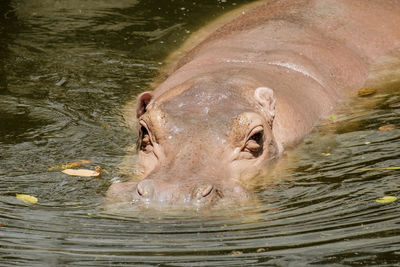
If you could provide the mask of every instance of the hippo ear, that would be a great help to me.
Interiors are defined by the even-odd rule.
[[[137,118],[138,118],[146,112],[146,108],[150,102],[153,97],[152,93],[150,92],[145,92],[141,94],[140,94],[138,98],[137,108],[136,110],[136,114]]]
[[[265,114],[271,125],[275,115],[275,104],[276,100],[274,96],[273,90],[267,87],[258,87],[255,91],[254,95],[255,99],[257,102],[257,104]]]

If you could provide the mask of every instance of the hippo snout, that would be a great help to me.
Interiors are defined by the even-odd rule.
[[[179,185],[168,183],[159,182],[149,179],[145,179],[137,183],[136,190],[136,195],[134,198],[134,202],[141,202],[148,205],[167,205],[171,206],[176,205],[186,205],[207,206],[223,198],[222,192],[217,185],[211,183],[205,182],[194,184],[185,184]]]
[[[151,208],[166,207],[179,208],[181,207],[188,208],[192,207],[196,209],[215,206],[228,205],[235,203],[243,203],[251,198],[251,194],[239,184],[219,184],[208,181],[199,181],[199,180],[183,183],[174,183],[170,181],[146,178],[138,182],[119,182],[111,185],[107,192],[107,199],[114,201],[119,201],[130,202],[139,206]]]

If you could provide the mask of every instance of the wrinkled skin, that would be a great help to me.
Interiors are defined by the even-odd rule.
[[[185,206],[206,207],[223,202],[241,202],[250,198],[244,186],[252,177],[267,171],[267,163],[278,156],[286,148],[300,141],[310,130],[319,117],[332,111],[339,98],[350,94],[364,85],[371,67],[381,56],[396,54],[400,47],[400,1],[394,0],[376,1],[368,0],[279,0],[267,2],[239,16],[212,34],[178,61],[169,77],[152,92],[145,92],[138,97],[137,114],[139,129],[138,151],[143,177],[139,182],[114,183],[107,192],[108,199],[131,202],[151,206]]]

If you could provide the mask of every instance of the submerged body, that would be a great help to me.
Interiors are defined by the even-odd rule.
[[[255,8],[245,12],[211,34],[177,62],[167,79],[152,92],[145,92],[138,97],[137,111],[140,133],[138,145],[139,163],[143,172],[143,179],[138,182],[113,183],[107,193],[109,199],[161,206],[182,205],[208,206],[224,200],[243,201],[250,196],[243,186],[249,178],[266,171],[267,163],[278,156],[286,148],[300,141],[311,129],[320,116],[329,113],[335,106],[339,98],[347,96],[364,85],[372,66],[384,56],[400,54],[400,0],[277,0],[262,3]]]

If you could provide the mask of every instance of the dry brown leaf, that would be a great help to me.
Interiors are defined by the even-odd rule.
[[[398,128],[400,128],[399,126],[393,125],[385,125],[378,128],[379,131],[385,131],[392,130]]]
[[[73,162],[61,165],[57,165],[50,168],[47,170],[51,171],[63,169],[67,169],[82,166],[80,165],[85,164],[92,163],[92,161],[88,160],[81,160],[79,161]]]

